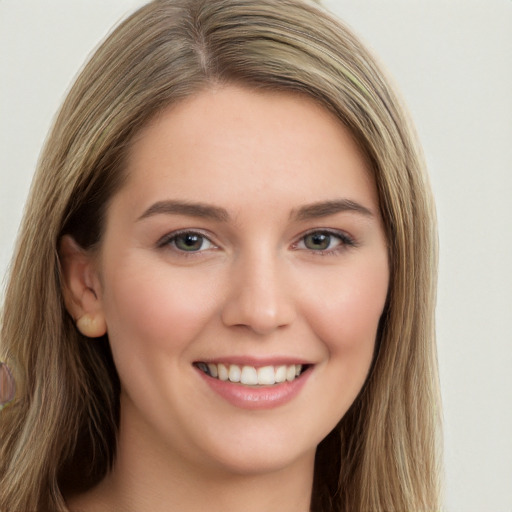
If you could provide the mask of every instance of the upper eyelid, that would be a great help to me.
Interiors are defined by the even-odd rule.
[[[299,241],[307,236],[311,234],[318,233],[324,233],[332,235],[337,236],[342,239],[347,239],[355,243],[356,243],[355,237],[346,231],[344,230],[332,228],[313,228],[305,231],[296,236],[294,240]]]
[[[219,245],[213,240],[211,235],[206,232],[202,229],[196,228],[191,228],[193,229],[187,228],[189,229],[181,229],[170,232],[166,234],[159,238],[156,245],[160,246],[164,245],[168,243],[179,235],[192,233],[193,234],[197,234],[206,239],[215,246]]]

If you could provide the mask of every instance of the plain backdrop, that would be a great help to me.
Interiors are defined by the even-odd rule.
[[[440,240],[440,274],[437,316],[439,357],[444,410],[446,485],[446,509],[450,512],[512,512],[512,500],[512,248],[512,0],[328,0],[323,2],[347,22],[375,53],[391,75],[409,107],[422,141],[438,205]],[[145,1],[137,0],[0,0],[0,277],[5,275],[34,167],[46,133],[67,88],[84,61],[113,25]]]

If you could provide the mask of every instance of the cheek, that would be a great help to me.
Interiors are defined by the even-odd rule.
[[[175,271],[167,264],[158,265],[141,262],[131,264],[128,260],[123,268],[114,270],[109,277],[110,286],[104,293],[104,306],[111,344],[130,344],[130,351],[141,349],[145,351],[151,347],[167,351],[185,349],[215,312],[215,295],[216,283],[205,280],[203,275],[200,280],[194,272]]]
[[[354,265],[345,271],[337,269],[330,277],[323,280],[325,285],[317,290],[314,297],[309,298],[307,307],[310,322],[314,327],[318,337],[322,339],[331,356],[342,354],[346,357],[352,355],[356,357],[360,356],[371,361],[379,321],[383,311],[387,296],[389,276],[387,259],[381,259],[369,264]]]
[[[307,306],[309,322],[317,338],[321,340],[326,352],[326,361],[319,370],[319,376],[323,375],[329,384],[322,392],[324,397],[317,401],[317,408],[325,411],[330,420],[326,423],[332,428],[342,418],[353,403],[363,386],[368,374],[373,357],[378,326],[386,301],[388,286],[388,268],[386,259],[382,265],[352,266],[349,272],[339,272],[339,269],[323,282],[329,283],[309,301]]]

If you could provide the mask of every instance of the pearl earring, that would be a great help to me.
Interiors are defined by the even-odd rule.
[[[106,333],[106,324],[102,316],[103,315],[94,316],[90,314],[85,314],[76,321],[77,328],[83,335],[87,337],[94,338],[102,336]]]

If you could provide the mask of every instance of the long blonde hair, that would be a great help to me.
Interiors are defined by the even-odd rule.
[[[372,368],[362,391],[340,423],[318,447],[313,494],[312,511],[430,511],[439,510],[439,397],[434,332],[436,265],[436,235],[433,202],[414,133],[398,101],[375,62],[349,30],[317,6],[300,0],[157,0],[146,5],[121,24],[99,48],[76,81],[62,107],[40,159],[14,255],[2,313],[0,356],[14,371],[18,385],[15,403],[0,413],[0,511],[7,512],[38,510],[66,510],[62,492],[90,488],[108,472],[114,459],[119,407],[119,383],[106,338],[93,344],[79,334],[65,309],[61,292],[58,246],[61,235],[69,232],[85,249],[101,243],[103,217],[113,194],[122,186],[125,153],[134,134],[162,109],[212,84],[235,83],[251,88],[296,92],[308,95],[330,110],[348,127],[370,161],[389,244],[391,275],[388,300],[381,321]]]

